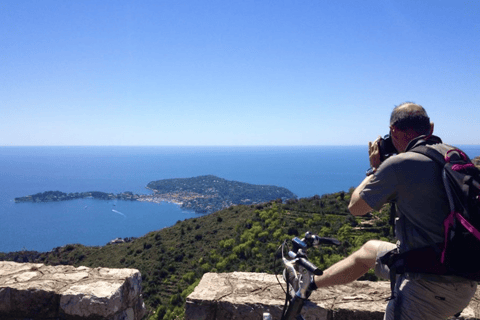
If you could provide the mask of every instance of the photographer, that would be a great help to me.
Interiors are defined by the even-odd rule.
[[[441,139],[433,135],[433,126],[424,108],[416,104],[407,102],[395,107],[390,117],[390,138],[377,140],[369,143],[369,156],[371,167],[366,178],[354,191],[349,207],[350,212],[356,216],[364,215],[374,210],[379,210],[386,203],[393,202],[396,209],[395,233],[398,240],[397,244],[372,239],[366,243],[356,252],[325,270],[323,275],[315,278],[316,287],[324,287],[352,282],[362,276],[371,268],[375,268],[375,273],[380,277],[390,280],[390,269],[380,262],[380,258],[397,247],[400,253],[442,242],[443,238],[443,222],[450,210],[448,200],[444,190],[441,175],[441,168],[429,158],[421,154],[407,151],[420,144],[424,144],[444,154],[453,147],[441,143]],[[461,277],[418,273],[405,273],[397,275],[393,297],[388,303],[384,319],[402,320],[407,319],[445,319],[460,312],[468,305],[476,290],[476,283]],[[388,157],[395,152],[399,154]]]

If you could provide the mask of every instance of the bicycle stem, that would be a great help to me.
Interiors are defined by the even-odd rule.
[[[282,316],[282,320],[287,319],[293,319],[292,317],[296,315],[297,315],[296,318],[297,320],[301,320],[305,319],[300,315],[300,312],[306,299],[301,298],[297,295],[295,295],[295,296],[292,300],[288,309],[285,315]]]

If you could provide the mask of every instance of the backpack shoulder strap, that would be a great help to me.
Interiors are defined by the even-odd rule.
[[[451,181],[447,177],[447,170],[445,170],[447,161],[443,155],[438,151],[432,148],[427,147],[425,144],[423,144],[409,150],[410,151],[422,154],[428,157],[441,166],[442,170],[442,178],[444,186],[447,195],[448,201],[449,199],[450,210],[453,211],[455,207],[455,203],[452,188],[449,183]]]
[[[408,151],[414,152],[425,155],[429,158],[440,167],[442,171],[441,178],[448,201],[450,208],[451,212],[454,208],[454,201],[453,194],[451,188],[449,184],[449,180],[446,175],[447,174],[445,169],[447,162],[444,156],[441,152],[427,146],[424,141],[424,143],[413,148]],[[442,251],[436,245],[430,237],[432,246],[437,252]]]
[[[419,153],[425,155],[439,164],[443,166],[445,165],[445,157],[438,151],[432,148],[427,147],[427,146],[423,144],[413,148],[408,151]]]

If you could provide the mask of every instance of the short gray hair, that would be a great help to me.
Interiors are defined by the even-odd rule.
[[[390,119],[390,126],[394,126],[398,129],[404,131],[408,129],[412,129],[419,134],[424,135],[428,134],[430,130],[430,119],[427,114],[426,110],[420,105],[416,104],[412,102],[405,102],[395,107],[392,112]]]

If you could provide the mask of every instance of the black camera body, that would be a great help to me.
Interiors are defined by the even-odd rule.
[[[382,162],[391,156],[398,153],[398,152],[393,144],[392,137],[388,134],[383,137],[378,141],[378,145],[380,156],[380,158],[381,162]],[[376,168],[371,167],[367,170],[366,175],[369,176],[374,173]]]
[[[385,135],[383,139],[382,140],[381,138],[378,144],[380,156],[380,158],[382,162],[389,157],[397,153],[397,151],[393,143],[391,136],[389,134]]]

